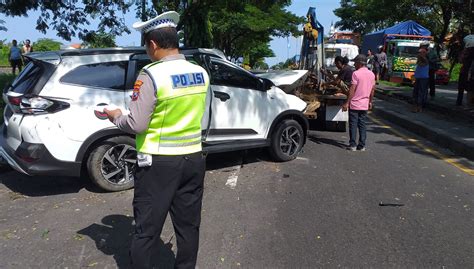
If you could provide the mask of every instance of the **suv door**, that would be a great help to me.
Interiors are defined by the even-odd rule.
[[[210,64],[211,62],[210,70],[212,98],[211,107],[211,121],[209,134],[206,140],[210,142],[216,141],[235,140],[264,139],[266,131],[270,124],[272,119],[269,119],[269,102],[267,93],[263,87],[263,83],[256,77],[252,74],[222,59],[211,57]]]
[[[56,116],[66,134],[70,139],[78,141],[83,141],[94,132],[114,126],[107,118],[105,114],[96,111],[97,107],[101,105],[113,105],[122,109],[124,108],[123,95],[125,88],[125,81],[127,61],[112,61],[108,62],[99,62],[80,65],[69,71],[60,78],[58,86],[56,91],[54,96],[58,97],[62,97],[60,94],[67,98],[71,105],[70,108],[63,111]],[[82,127],[87,125],[87,129]]]

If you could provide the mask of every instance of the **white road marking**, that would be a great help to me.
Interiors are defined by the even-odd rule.
[[[82,259],[83,261],[86,246],[85,243],[82,247],[81,253],[79,257],[79,264],[78,262],[79,268],[82,268]]]
[[[229,176],[225,185],[230,187],[231,189],[235,189],[235,188],[237,184],[238,176],[241,168],[241,164],[234,166],[231,168],[231,172]]]
[[[298,157],[295,159],[303,161],[307,164],[309,164],[309,159],[307,158],[302,157]]]

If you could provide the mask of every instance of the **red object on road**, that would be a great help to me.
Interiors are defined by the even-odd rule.
[[[440,84],[447,85],[449,82],[449,72],[447,69],[443,68],[439,69],[435,72],[435,82],[436,84]]]

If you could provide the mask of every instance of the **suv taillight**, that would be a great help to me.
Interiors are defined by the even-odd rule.
[[[31,97],[23,97],[21,100],[20,106],[19,108],[21,113],[28,114],[37,114],[52,113],[69,108],[70,104],[62,101],[54,100],[38,96]]]
[[[9,96],[7,97],[10,104],[15,106],[19,106],[21,102],[23,97],[21,96]]]

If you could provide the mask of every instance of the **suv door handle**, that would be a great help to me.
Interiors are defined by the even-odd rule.
[[[214,91],[214,97],[215,97],[219,99],[224,102],[226,102],[229,98],[230,100],[230,95],[224,92]]]

